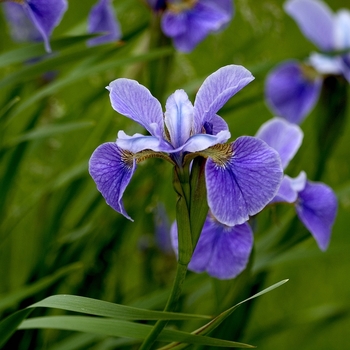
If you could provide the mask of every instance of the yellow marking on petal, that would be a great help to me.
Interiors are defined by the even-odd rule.
[[[173,12],[174,13],[179,13],[192,9],[198,1],[199,0],[182,0],[184,1],[173,3],[169,3],[168,6],[169,11]]]
[[[200,155],[204,157],[209,157],[218,165],[222,167],[225,167],[230,158],[234,155],[234,152],[231,144],[217,144],[203,151],[197,152]]]
[[[174,165],[175,165],[174,161],[166,154],[160,152],[156,152],[149,149],[148,149],[141,151],[133,155],[136,160],[136,162],[137,164],[147,159],[152,158],[160,158],[165,160],[169,162]]]

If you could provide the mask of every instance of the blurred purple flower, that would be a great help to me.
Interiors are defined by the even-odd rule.
[[[267,77],[265,87],[265,98],[268,105],[275,114],[284,118],[291,122],[298,124],[302,121],[315,105],[319,97],[322,85],[322,80],[320,76],[313,74],[311,70],[296,61],[287,61],[279,65],[271,71]]]
[[[161,24],[164,34],[173,39],[174,45],[177,50],[188,53],[194,49],[196,45],[206,38],[209,33],[218,31],[224,28],[232,19],[234,11],[232,0],[223,0],[219,1],[213,0],[168,0],[167,7],[163,14]]]
[[[170,231],[170,222],[165,209],[164,205],[159,202],[154,211],[155,236],[156,243],[160,250],[167,254],[172,253],[172,245],[169,233]]]
[[[21,1],[11,2],[6,2],[3,4],[6,17],[9,22],[13,39],[17,41],[38,41],[43,40],[47,52],[51,52],[49,41],[49,38],[54,28],[59,24],[64,13],[67,9],[68,4],[66,0],[23,0]]]
[[[193,106],[184,90],[178,90],[167,99],[164,117],[159,101],[151,95],[148,89],[133,80],[125,79],[117,79],[108,86],[112,106],[117,112],[130,118],[146,128],[151,135],[136,134],[130,137],[120,130],[116,141],[103,144],[96,149],[90,159],[89,170],[100,191],[110,206],[130,220],[122,202],[122,196],[139,162],[147,158],[154,157],[165,158],[177,167],[182,168],[186,162],[186,155],[192,153],[191,157],[200,156],[206,158],[205,173],[208,203],[212,213],[221,223],[231,226],[242,224],[265,207],[275,195],[282,179],[283,171],[278,153],[264,142],[254,137],[239,137],[234,143],[224,144],[231,137],[224,119],[216,114],[225,103],[253,79],[251,73],[242,66],[229,65],[221,68],[206,79],[198,92]]]
[[[119,23],[117,20],[115,12],[112,5],[111,0],[101,0],[94,6],[93,6],[90,12],[88,20],[88,33],[105,33],[98,37],[90,39],[88,42],[88,46],[93,46],[97,45],[116,41],[121,38],[121,31]]]
[[[218,222],[213,216],[209,214],[205,222],[198,242],[190,262],[188,266],[189,270],[199,273],[206,271],[210,276],[220,279],[230,279],[234,278],[244,270],[248,263],[253,244],[253,233],[248,223],[245,223],[231,227]],[[177,227],[176,222],[171,226],[171,237],[174,251],[177,255],[178,248]]]
[[[307,181],[306,174],[302,171],[298,177],[294,179],[285,174],[278,192],[272,202],[281,202],[294,203],[297,214],[299,218],[313,236],[321,250],[326,250],[330,240],[332,227],[335,220],[337,209],[337,200],[335,195],[331,188],[324,184]],[[256,136],[260,138],[279,152],[284,169],[298,150],[302,142],[303,134],[299,126],[288,122],[280,118],[274,118],[261,126]]]
[[[343,9],[334,14],[324,2],[317,0],[288,0],[285,5],[286,12],[296,21],[304,35],[324,53],[312,53],[306,63],[300,63],[296,61],[288,61],[281,64],[270,72],[267,78],[265,89],[265,94],[267,103],[274,113],[294,123],[300,123],[312,109],[319,98],[323,75],[343,75],[350,83],[350,53],[332,54],[326,54],[327,51],[350,50],[350,11]]]

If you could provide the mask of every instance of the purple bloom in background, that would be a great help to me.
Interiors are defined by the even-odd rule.
[[[120,130],[116,141],[103,144],[96,149],[90,159],[89,170],[99,190],[112,208],[130,219],[124,208],[122,196],[139,162],[150,157],[160,157],[167,160],[180,169],[185,164],[187,155],[206,157],[205,174],[208,203],[212,213],[221,223],[230,226],[242,224],[265,207],[277,193],[283,174],[281,163],[278,153],[261,140],[253,137],[240,137],[232,143],[225,143],[230,137],[226,122],[216,114],[226,102],[246,85],[254,79],[251,73],[242,66],[229,65],[221,68],[206,78],[198,92],[193,106],[184,90],[177,90],[168,98],[164,115],[159,101],[151,95],[148,89],[133,80],[125,79],[118,79],[109,84],[111,104],[115,110],[142,125],[151,134],[147,136],[140,134],[129,136]]]
[[[307,67],[296,61],[290,61],[279,64],[267,77],[265,88],[265,98],[267,103],[273,112],[279,116],[286,118],[288,121],[299,124],[312,109],[315,105],[319,97],[322,86],[322,80],[320,76],[313,74],[307,75]],[[313,72],[309,69],[310,73]]]
[[[188,267],[192,271],[199,273],[206,271],[210,275],[219,279],[229,279],[234,278],[244,270],[248,263],[253,244],[253,233],[248,223],[244,223],[233,227],[224,225],[216,220],[213,216],[209,214],[205,222],[198,242]],[[176,221],[172,226],[171,231],[171,237],[174,251],[177,253],[178,250],[177,229]]]
[[[88,33],[106,33],[100,36],[89,40],[87,45],[92,46],[112,42],[119,40],[121,37],[121,31],[119,23],[117,20],[111,1],[112,0],[100,0],[91,10],[89,15],[88,22]]]
[[[293,179],[286,175],[284,177],[278,192],[272,202],[281,202],[294,203],[298,217],[314,237],[320,249],[323,250],[327,249],[330,240],[332,227],[335,220],[337,209],[337,200],[335,195],[331,188],[322,183],[315,183],[307,180],[305,172],[301,172],[297,178]],[[262,139],[270,146],[274,148],[279,152],[284,169],[298,150],[302,141],[303,134],[299,126],[288,122],[280,118],[274,118],[261,126],[256,136]]]
[[[34,41],[43,40],[47,52],[51,52],[49,41],[49,38],[53,30],[60,22],[63,15],[67,9],[68,4],[66,0],[22,0],[24,1],[10,2],[3,3],[6,17],[8,20],[11,27],[11,34],[14,40],[19,41]]]
[[[328,55],[324,53],[312,53],[306,63],[300,63],[296,61],[288,61],[281,64],[269,74],[266,82],[265,93],[267,103],[274,113],[294,123],[300,123],[312,109],[318,100],[321,88],[323,75],[343,75],[350,83],[350,53],[345,53],[337,55]],[[304,35],[322,51],[324,52],[350,49],[350,11],[343,9],[334,14],[331,10],[324,2],[316,0],[291,0],[286,2],[285,7],[286,12],[296,21]]]
[[[173,39],[173,43],[177,50],[188,53],[194,49],[196,45],[206,38],[209,33],[218,31],[224,28],[231,20],[233,16],[233,0],[223,0],[219,1],[213,0],[173,0],[167,2],[167,7],[163,15],[161,24],[164,34]]]

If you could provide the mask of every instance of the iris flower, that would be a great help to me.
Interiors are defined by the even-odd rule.
[[[216,32],[224,28],[231,20],[233,16],[233,0],[223,0],[219,1],[213,0],[179,0],[157,1],[148,0],[149,4],[157,11],[165,9],[162,16],[161,26],[165,35],[173,39],[173,43],[177,50],[187,53],[191,51],[212,32]]]
[[[326,250],[329,244],[333,224],[335,220],[337,209],[337,199],[332,189],[328,186],[322,183],[308,181],[304,172],[302,171],[297,178],[292,178],[285,174],[278,192],[272,202],[280,202],[293,203],[298,216],[301,221],[313,236],[321,250]],[[275,118],[262,125],[256,136],[260,138],[279,152],[284,169],[298,150],[302,142],[303,134],[299,126],[288,122],[280,118]]]
[[[253,232],[247,222],[240,225],[230,226],[225,225],[216,220],[210,213],[206,219],[199,239],[190,262],[188,266],[189,270],[199,273],[206,271],[211,276],[220,279],[230,279],[234,278],[246,268],[253,245]],[[177,227],[176,222],[171,226],[171,238],[174,251],[178,252]]]
[[[323,75],[342,75],[350,83],[350,53],[342,52],[350,49],[350,10],[342,9],[334,14],[324,2],[317,0],[288,0],[285,5],[285,11],[296,21],[304,35],[323,53],[312,53],[307,61],[302,63],[295,60],[290,60],[282,63],[273,70],[267,78],[265,91],[267,103],[274,113],[294,123],[300,123],[315,105],[319,97],[322,85]],[[327,54],[327,52],[336,52],[340,54]]]
[[[6,1],[3,4],[6,16],[11,27],[11,33],[14,40],[19,41],[36,41],[43,40],[47,52],[51,52],[49,38],[53,30],[60,22],[63,15],[67,9],[68,4],[66,0],[26,0]]]
[[[105,33],[105,34],[95,38],[89,40],[87,45],[92,46],[107,43],[119,40],[121,37],[121,31],[119,23],[116,18],[114,10],[112,6],[111,0],[100,0],[91,10],[89,14],[88,23],[88,32],[91,33]]]
[[[160,103],[147,88],[135,81],[123,78],[112,81],[107,88],[110,92],[111,105],[117,112],[135,121],[144,127],[150,135],[137,134],[130,136],[119,130],[117,141],[101,144],[90,157],[89,171],[97,186],[109,205],[118,212],[131,219],[123,206],[122,196],[134,173],[139,162],[151,157],[159,157],[167,160],[178,169],[189,166],[191,160],[198,156],[206,159],[205,168],[205,178],[209,208],[216,219],[225,225],[232,226],[242,224],[248,220],[249,216],[261,211],[277,193],[283,174],[281,163],[278,153],[263,141],[254,137],[244,136],[231,143],[226,143],[230,137],[227,124],[217,113],[229,99],[255,78],[242,66],[230,65],[221,68],[209,76],[198,90],[193,106],[184,90],[176,90],[167,100],[164,115]]]

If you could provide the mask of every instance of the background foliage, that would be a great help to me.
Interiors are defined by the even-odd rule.
[[[112,110],[105,86],[118,77],[129,77],[149,86],[154,61],[167,56],[172,63],[166,71],[167,87],[159,97],[162,101],[176,89],[184,88],[192,99],[205,77],[225,64],[241,64],[253,72],[256,79],[227,104],[221,113],[229,125],[233,139],[241,135],[254,135],[261,124],[273,116],[264,103],[264,80],[269,69],[286,58],[305,58],[315,48],[303,36],[293,20],[284,13],[281,0],[235,0],[236,17],[225,31],[209,37],[190,54],[175,53],[171,46],[149,49],[151,13],[142,2],[135,0],[113,2],[124,34],[121,43],[86,48],[86,18],[94,1],[69,1],[69,8],[53,35],[52,46],[54,53],[35,63],[22,63],[45,53],[42,44],[15,44],[10,40],[4,17],[0,18],[0,210],[0,318],[53,294],[71,294],[157,310],[163,308],[174,273],[175,258],[172,252],[162,252],[154,236],[158,203],[164,204],[170,220],[174,219],[175,196],[171,183],[171,166],[154,158],[140,166],[125,194],[125,207],[135,222],[130,222],[107,206],[87,172],[89,156],[100,143],[115,140],[118,129],[130,134],[141,131],[137,125]],[[293,208],[278,207],[267,211],[254,224],[256,244],[250,270],[231,281],[218,281],[206,275],[189,274],[181,304],[186,313],[215,314],[248,297],[247,292],[257,291],[282,279],[289,278],[288,284],[254,301],[255,308],[242,307],[227,320],[215,336],[258,345],[260,349],[345,349],[348,343],[345,335],[350,327],[350,283],[347,278],[350,267],[349,253],[350,175],[349,149],[350,125],[349,121],[340,131],[321,180],[335,189],[339,202],[339,209],[329,250],[321,253],[311,235],[286,253],[268,251],[270,237],[281,237],[289,226],[288,235],[306,230],[291,219]],[[90,334],[48,330],[42,331],[22,330],[6,344],[9,349],[112,349],[131,340],[104,337]],[[317,106],[301,126],[305,134],[302,147],[288,168],[288,175],[295,176],[303,169],[312,180],[316,170],[319,151],[316,134],[321,107]],[[198,321],[174,322],[174,327],[193,329],[199,325]],[[40,309],[33,311],[35,316],[64,314],[54,309]],[[335,10],[348,5],[345,0],[333,0],[329,5]]]

